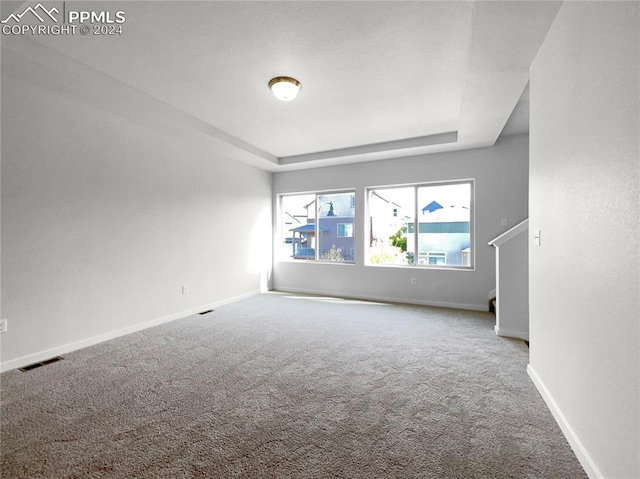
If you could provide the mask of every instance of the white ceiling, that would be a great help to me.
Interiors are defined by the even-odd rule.
[[[481,2],[433,1],[317,2],[297,1],[109,2],[67,2],[67,8],[127,12],[122,36],[38,36],[33,38],[43,45],[150,96],[186,116],[201,130],[214,137],[226,156],[252,157],[252,163],[270,170],[293,169],[493,145],[513,112],[513,117],[504,133],[527,131],[527,94],[528,70],[559,8],[560,2],[516,1]],[[297,100],[280,103],[269,92],[267,82],[277,75],[292,75],[303,84]],[[20,8],[35,2],[13,2]],[[523,102],[513,111],[524,90]]]

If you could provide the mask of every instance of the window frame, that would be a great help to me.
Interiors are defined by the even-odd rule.
[[[475,271],[476,251],[476,232],[475,193],[476,187],[474,177],[465,179],[447,180],[401,184],[370,186],[365,187],[365,239],[363,246],[365,262],[365,266],[389,268],[405,268],[434,269],[458,271]],[[469,210],[469,265],[462,265],[419,264],[419,236],[420,232],[419,197],[418,192],[421,187],[432,187],[453,185],[470,184]],[[370,204],[372,192],[379,192],[388,189],[399,189],[401,188],[413,188],[414,204],[412,221],[414,226],[413,231],[409,232],[409,223],[407,227],[407,235],[413,235],[413,251],[407,250],[407,253],[413,253],[414,263],[399,264],[383,263],[370,263],[370,250],[371,246],[367,243],[366,238],[371,238],[371,213]]]
[[[291,197],[309,195],[313,195],[314,199],[312,203],[315,203],[314,222],[314,234],[317,239],[314,249],[314,258],[296,258],[292,256],[283,257],[280,254],[276,260],[294,263],[313,263],[330,264],[355,265],[355,252],[357,241],[356,226],[357,220],[355,207],[357,192],[357,188],[346,188],[348,189],[328,190],[317,190],[304,192],[278,193],[278,231],[277,242],[282,243],[291,244],[285,242],[285,232],[283,219],[285,214],[283,203],[285,197]],[[349,194],[353,195],[350,201],[349,205],[353,212],[353,216],[343,218],[352,218],[351,222],[342,224],[351,224],[352,235],[339,238],[351,238],[353,243],[349,248],[351,260],[338,261],[322,258],[320,252],[320,239],[319,234],[321,221],[317,210],[318,198],[321,196],[338,195],[341,194]],[[337,236],[338,225],[336,222],[336,238]]]

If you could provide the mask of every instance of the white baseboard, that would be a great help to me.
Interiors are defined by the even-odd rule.
[[[3,372],[22,367],[52,358],[53,357],[65,354],[113,339],[169,322],[229,303],[233,302],[258,294],[260,291],[248,293],[203,305],[173,314],[165,316],[117,330],[94,336],[78,341],[27,355],[0,363],[0,372]]]
[[[604,479],[604,477],[600,472],[579,439],[571,426],[546,387],[531,365],[530,363],[527,367],[527,372],[562,431],[572,449],[583,468],[590,479]]]
[[[487,312],[487,303],[477,304],[452,303],[424,300],[420,300],[409,298],[389,297],[377,295],[350,295],[352,294],[341,295],[331,291],[315,290],[311,290],[299,288],[274,288],[274,291],[278,292],[295,293],[315,295],[320,295],[333,297],[369,301],[409,304],[457,309]]]
[[[505,337],[521,339],[529,341],[529,333],[524,331],[505,330],[504,328],[500,328],[496,325],[494,329],[497,335],[501,337]]]

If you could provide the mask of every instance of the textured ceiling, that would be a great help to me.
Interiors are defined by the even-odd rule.
[[[558,9],[559,2],[360,2],[218,2],[73,2],[73,7],[127,12],[123,35],[109,37],[41,36],[34,39],[41,44],[183,113],[219,142],[227,143],[226,156],[254,156],[254,163],[269,169],[317,166],[492,145],[509,119],[528,81],[528,69]],[[277,75],[291,75],[302,82],[301,92],[294,102],[280,102],[271,95],[266,83]],[[526,114],[514,114],[508,133],[526,130]],[[15,40],[12,49],[21,48]]]

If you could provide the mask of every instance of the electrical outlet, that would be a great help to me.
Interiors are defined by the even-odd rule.
[[[416,285],[417,283],[417,279],[415,278],[411,278],[411,285]]]
[[[6,333],[7,331],[7,325],[8,321],[7,319],[4,319],[0,320],[0,333]]]
[[[188,285],[182,285],[182,292],[183,296],[184,294],[188,294]]]

